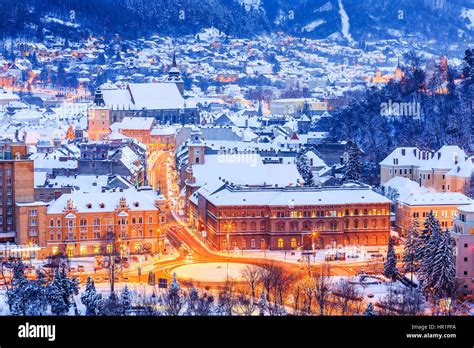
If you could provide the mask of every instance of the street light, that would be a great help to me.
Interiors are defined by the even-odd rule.
[[[315,262],[315,257],[316,253],[315,248],[316,250],[316,240],[318,236],[318,232],[315,228],[312,233],[312,250],[313,258],[313,262]]]

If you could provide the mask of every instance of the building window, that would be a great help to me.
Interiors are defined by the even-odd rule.
[[[247,247],[246,243],[246,239],[244,237],[241,242],[241,247],[242,249],[246,249]]]
[[[30,209],[29,214],[31,216],[37,216],[37,210],[35,209]]]
[[[282,238],[279,238],[278,241],[278,248],[281,249],[283,248],[284,244],[284,242]]]
[[[291,241],[291,248],[295,248],[297,247],[297,243],[296,238],[292,238]]]
[[[250,244],[252,249],[255,249],[256,247],[256,241],[253,237],[251,240],[251,243]]]

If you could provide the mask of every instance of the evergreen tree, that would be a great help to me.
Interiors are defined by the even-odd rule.
[[[377,314],[372,303],[369,303],[363,314],[363,316],[377,316]]]
[[[185,302],[182,293],[179,283],[177,280],[176,273],[174,273],[172,281],[168,290],[164,297],[164,302],[166,309],[166,313],[169,315],[176,316],[180,314]]]
[[[422,291],[427,295],[433,295],[432,290],[436,282],[433,271],[434,259],[438,250],[439,245],[442,241],[441,230],[438,221],[431,212],[425,222],[425,237],[421,240],[425,240],[424,244],[419,245],[423,250],[421,253],[422,257],[420,267],[417,274],[419,279]]]
[[[300,150],[296,156],[296,163],[297,169],[299,173],[302,177],[304,181],[304,185],[307,186],[314,186],[315,184],[313,174],[311,168],[310,162],[308,158],[303,150]]]
[[[354,182],[360,181],[361,168],[360,157],[360,151],[356,143],[353,143],[349,150],[348,158],[344,172],[344,180],[347,181],[356,181]]]
[[[54,271],[54,276],[53,280],[49,285],[47,291],[47,295],[48,301],[51,307],[51,311],[53,315],[61,316],[67,314],[69,310],[69,303],[66,303],[66,297],[63,290],[63,282],[58,267]]]
[[[95,316],[100,314],[103,306],[103,302],[102,295],[97,293],[95,287],[94,281],[88,276],[86,284],[86,288],[84,292],[81,296],[81,302],[85,305],[86,309],[85,316]]]
[[[419,266],[419,261],[418,263],[416,257],[417,245],[417,241],[419,237],[419,225],[417,219],[413,219],[413,221],[407,232],[406,240],[404,248],[403,259],[403,273],[414,273],[418,270]]]
[[[259,314],[260,316],[264,316],[265,315],[266,307],[267,307],[266,300],[264,293],[264,291],[262,290],[260,298],[258,305],[259,309]]]
[[[384,276],[393,280],[395,279],[395,278],[398,274],[398,270],[396,264],[397,264],[397,260],[395,254],[392,237],[389,237],[389,240],[387,254],[386,260],[384,266]]]
[[[122,315],[126,315],[129,310],[131,309],[131,294],[126,284],[121,294],[120,300],[122,312]]]
[[[433,211],[430,211],[425,219],[424,224],[424,230],[423,228],[415,241],[415,259],[418,264],[421,264],[424,258],[425,253],[428,242],[430,237],[434,231],[439,231],[440,227],[439,222],[434,215]]]
[[[433,255],[432,268],[433,290],[438,298],[446,298],[452,295],[454,287],[456,273],[455,264],[455,259],[453,251],[453,244],[451,234],[448,229],[447,231],[441,233],[435,254]]]

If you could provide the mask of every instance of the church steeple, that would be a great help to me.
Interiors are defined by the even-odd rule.
[[[165,80],[165,82],[175,83],[178,88],[179,92],[180,90],[181,95],[184,95],[184,82],[180,75],[180,71],[178,69],[176,59],[176,53],[174,50],[173,55],[172,66],[168,73],[168,77]]]

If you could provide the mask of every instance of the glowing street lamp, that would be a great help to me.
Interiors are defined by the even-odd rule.
[[[318,236],[318,232],[315,228],[312,233],[312,249],[313,259],[313,263],[315,260],[316,251],[315,253],[316,246],[316,241]]]

